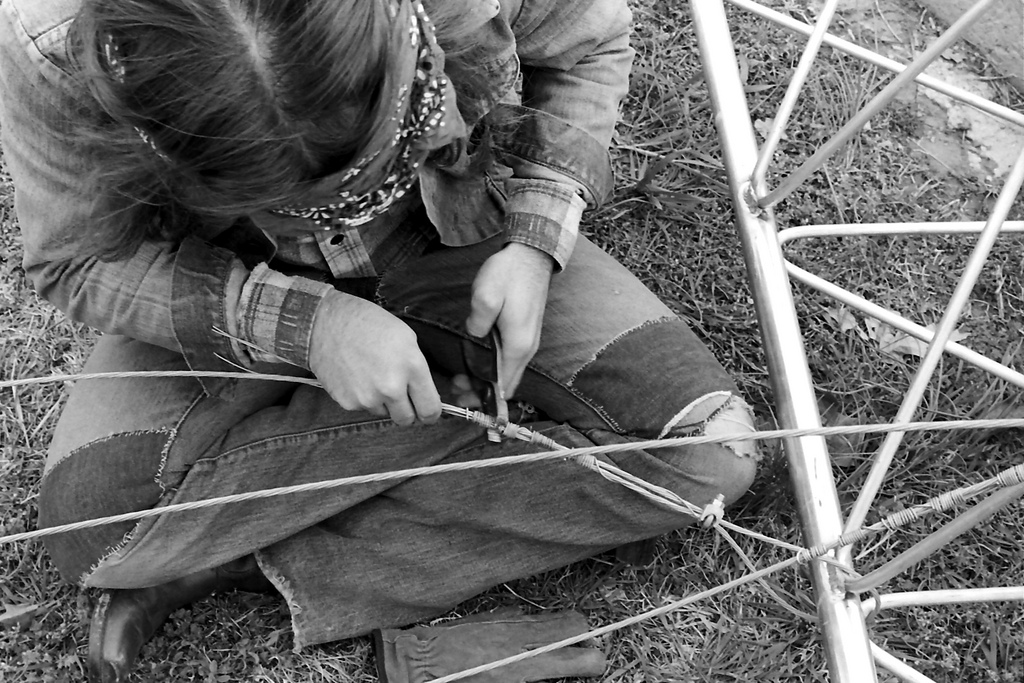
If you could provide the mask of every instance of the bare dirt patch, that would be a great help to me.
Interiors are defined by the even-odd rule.
[[[905,91],[900,101],[915,108],[919,117],[912,142],[931,159],[931,164],[936,173],[947,173],[987,183],[1004,179],[1024,142],[1024,131],[925,86]],[[945,26],[913,2],[902,0],[854,0],[843,4],[838,15],[850,27],[855,27],[860,42],[870,39],[879,53],[903,63],[911,61],[933,43]],[[1009,85],[993,66],[962,42],[949,49],[926,69],[926,74],[986,99],[998,100]]]

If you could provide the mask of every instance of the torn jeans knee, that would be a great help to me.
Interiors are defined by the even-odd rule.
[[[714,436],[742,435],[754,432],[752,412],[745,400],[729,391],[721,391],[704,395],[693,401],[677,413],[663,428],[658,438],[701,435]],[[724,444],[737,455],[759,459],[755,440],[724,441]]]
[[[753,481],[760,455],[755,439],[740,439],[730,440],[726,437],[747,435],[755,431],[752,412],[746,401],[731,391],[719,391],[704,395],[693,401],[673,416],[663,428],[658,438],[666,438],[705,435],[727,439],[719,444],[706,444],[700,448],[714,459],[705,463],[704,468],[708,486],[718,489],[727,502],[733,502],[744,493]],[[692,459],[694,455],[692,447],[683,447],[687,458]]]

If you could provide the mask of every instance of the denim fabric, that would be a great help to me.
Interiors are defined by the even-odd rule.
[[[378,483],[163,516],[137,524],[48,537],[50,555],[65,576],[90,586],[133,587],[158,583],[256,551],[259,562],[289,602],[298,646],[360,634],[433,616],[488,587],[577,560],[624,543],[666,532],[690,521],[568,460]],[[398,428],[384,418],[341,410],[324,392],[304,385],[223,379],[216,396],[206,394],[194,379],[108,379],[78,383],[57,426],[40,495],[40,524],[51,525],[110,512],[379,471],[528,452],[534,448],[521,442],[489,443],[480,428],[451,417],[431,426]],[[568,267],[554,278],[541,344],[517,395],[555,420],[537,426],[563,445],[578,446],[697,431],[731,408],[738,428],[749,427],[749,417],[728,376],[682,321],[608,255],[582,238]],[[470,247],[434,249],[385,275],[376,292],[380,302],[412,325],[434,367],[445,374],[466,371],[463,327],[471,284],[481,262],[502,245],[497,238]],[[724,445],[623,453],[608,457],[615,464],[703,506],[721,492],[731,502],[743,492],[753,476],[754,459],[739,447]],[[86,371],[185,368],[181,354],[119,336],[104,336],[87,364]]]
[[[558,257],[563,270],[553,277],[541,344],[520,387],[520,396],[552,418],[543,431],[568,447],[711,429],[749,429],[749,416],[730,379],[688,328],[621,266],[583,238],[573,247],[580,198],[593,207],[612,189],[607,150],[632,58],[628,42],[629,11],[624,0],[510,0],[487,26],[476,59],[493,86],[466,104],[470,117],[494,111],[495,144],[502,161],[481,174],[466,172],[466,160],[422,177],[421,192],[432,233],[450,247],[425,247],[423,229],[404,233],[409,249],[372,246],[347,259],[330,239],[318,243],[324,258],[308,256],[298,242],[275,259],[275,235],[295,228],[244,215],[228,230],[206,228],[179,243],[147,243],[131,258],[107,262],[88,255],[96,224],[85,183],[91,161],[74,142],[75,121],[84,93],[67,69],[64,37],[81,0],[4,0],[0,8],[0,130],[25,246],[25,268],[40,293],[70,316],[105,332],[85,371],[229,369],[240,354],[222,333],[238,327],[232,313],[246,279],[259,264],[331,284],[357,296],[372,297],[410,323],[438,373],[465,371],[464,329],[471,285],[481,263],[507,240],[505,227]],[[63,576],[90,586],[130,588],[155,584],[253,553],[290,605],[298,645],[327,641],[431,616],[486,588],[680,526],[688,521],[568,461],[381,483],[213,508],[50,537],[46,545]],[[277,486],[527,451],[523,443],[490,444],[479,428],[453,418],[405,429],[370,414],[344,411],[323,392],[303,385],[246,380],[126,379],[80,381],[72,392],[51,444],[39,499],[42,525]],[[747,487],[755,469],[749,446],[731,444],[616,455],[609,460],[700,505],[721,493],[732,501]],[[297,331],[311,326],[316,300],[271,294],[287,310]],[[275,328],[253,341],[291,348]],[[256,363],[252,369],[298,374],[297,368]],[[351,275],[385,272],[379,283],[362,278],[335,279],[341,272]],[[515,84],[521,66],[523,109],[516,109]],[[550,192],[550,182],[563,183],[574,192]]]

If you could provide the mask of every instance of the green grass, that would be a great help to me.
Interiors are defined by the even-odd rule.
[[[614,149],[620,188],[613,202],[589,218],[584,228],[687,319],[733,372],[763,427],[773,426],[773,400],[727,195],[726,182],[687,6],[682,0],[639,0],[636,4],[637,67]],[[600,639],[610,661],[604,681],[827,681],[809,582],[802,570],[790,570]],[[913,142],[927,131],[918,98],[911,96],[890,107],[777,211],[783,226],[801,223],[981,219],[997,188],[979,180],[938,170]],[[375,680],[368,642],[361,638],[293,654],[287,612],[277,598],[240,594],[215,597],[177,613],[143,652],[136,680],[251,681],[281,683]],[[655,561],[642,568],[625,568],[608,555],[498,587],[460,608],[460,613],[509,604],[583,610],[597,627],[749,574],[745,560],[717,534],[689,528],[659,539]],[[869,625],[874,640],[938,681],[1009,683],[1024,678],[1024,607],[1020,603],[890,610],[879,615]],[[971,246],[968,238],[845,238],[801,242],[786,251],[795,262],[926,324],[937,321]],[[82,594],[60,582],[38,541],[0,547],[0,604],[38,606],[34,618],[0,633],[0,681],[82,681],[89,608],[95,594]],[[830,422],[881,422],[892,418],[915,370],[915,357],[886,355],[861,317],[856,330],[842,328],[827,311],[836,305],[798,286],[796,292],[813,377],[827,404]],[[36,299],[23,276],[9,180],[0,181],[0,379],[45,376],[79,370],[95,336]],[[871,518],[901,508],[1021,462],[1020,432],[956,432],[908,436]],[[0,535],[34,528],[39,478],[48,438],[61,405],[64,386],[50,385],[3,392],[0,401]],[[1024,573],[1022,505],[1016,504],[889,583],[884,592],[1017,584]],[[815,67],[772,177],[791,169],[885,81],[877,70],[834,56]],[[1024,325],[1019,241],[999,245],[959,325],[970,346],[1022,369],[1021,332]],[[1021,393],[947,356],[930,384],[919,417],[926,420],[1022,414]],[[771,117],[800,51],[799,41],[734,12],[753,117]],[[775,444],[767,443],[765,465],[752,491],[730,513],[730,520],[770,536],[801,542],[783,457]],[[841,500],[848,505],[864,480],[865,462],[879,438],[832,440]],[[930,533],[947,516],[875,538],[857,548],[859,571],[868,571]],[[737,536],[745,559],[760,568],[786,558],[786,552]],[[874,37],[852,22],[840,27],[870,45]],[[1002,101],[1024,111],[1021,97],[1003,90]],[[981,75],[989,76],[984,63],[967,53]],[[1020,201],[1012,217],[1024,218]]]

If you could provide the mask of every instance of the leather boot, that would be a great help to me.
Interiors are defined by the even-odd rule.
[[[271,592],[274,588],[259,569],[253,557],[249,556],[220,567],[201,571],[164,584],[140,589],[108,590],[103,593],[93,615],[89,631],[88,677],[89,683],[119,683],[126,680],[142,647],[153,635],[174,611],[218,591],[239,589],[251,592]]]
[[[616,559],[631,567],[641,567],[646,566],[653,562],[656,556],[656,538],[651,538],[632,542],[622,545],[615,549],[616,555]]]

